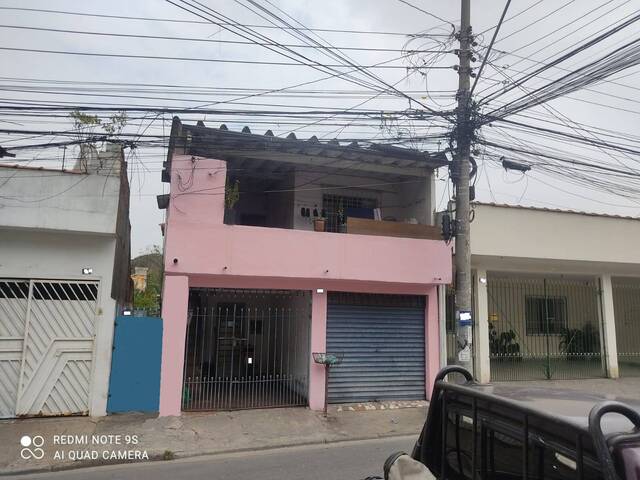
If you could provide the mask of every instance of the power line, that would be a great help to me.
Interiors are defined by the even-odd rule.
[[[255,93],[270,92],[274,89],[239,87],[230,87],[203,85],[165,84],[159,83],[139,83],[117,82],[74,80],[46,79],[41,79],[18,77],[4,77],[0,76],[0,81],[12,81],[26,83],[50,83],[54,85],[73,85],[76,89],[75,85],[94,85],[117,86],[140,87],[151,87],[178,88],[204,90],[239,91],[245,91]],[[329,94],[369,94],[371,90],[332,90],[328,89],[318,90],[303,90],[291,88],[287,90],[292,93],[307,94],[322,92]],[[432,92],[439,93],[455,93],[455,90],[432,90]],[[423,90],[413,90],[406,93],[417,94],[423,94]],[[398,60],[403,58],[403,56],[393,59]]]
[[[471,98],[489,56],[497,35],[503,22],[511,2],[511,0],[507,0],[501,16],[498,23],[495,28],[495,30],[480,67],[476,76],[473,84],[469,92],[468,97]]]
[[[188,102],[201,101],[201,99],[186,98],[182,95],[205,96],[209,97],[214,96],[225,97],[232,96],[237,97],[239,91],[249,95],[268,92],[268,90],[242,89],[199,91],[188,91],[135,88],[101,88],[78,86],[66,86],[60,87],[53,85],[46,85],[0,84],[0,91],[7,91],[25,93],[59,95],[106,96],[143,99],[179,101]],[[337,100],[370,98],[371,94],[360,91],[326,91],[318,90],[305,92],[288,90],[280,93],[268,93],[269,98],[303,99],[320,99],[324,100],[331,99]],[[377,98],[383,100],[397,100],[397,96],[379,92]],[[431,92],[431,98],[450,98],[454,96],[450,93],[444,94]],[[140,96],[144,93],[159,95],[171,95],[167,97],[157,96]],[[406,92],[409,96],[424,95],[423,92],[416,93]],[[139,94],[134,96],[120,95],[123,93]],[[240,104],[234,99],[233,104]],[[329,108],[327,107],[317,106],[317,108]],[[251,105],[270,105],[268,104],[256,104]]]
[[[520,110],[544,103],[552,99],[562,96],[596,82],[610,75],[640,63],[640,40],[635,40],[626,44],[601,58],[567,74],[562,77],[532,91],[506,105],[489,112],[488,117],[505,116]],[[516,81],[515,86],[523,84],[526,79],[522,81]]]
[[[114,105],[109,107],[93,107],[77,104],[70,106],[59,105],[47,106],[40,104],[38,105],[14,105],[0,106],[0,110],[19,111],[80,111],[113,112],[121,111],[179,113],[191,113],[206,114],[264,116],[264,115],[273,116],[281,115],[288,116],[313,115],[323,115],[335,113],[349,115],[368,115],[374,118],[379,118],[384,115],[411,115],[418,119],[431,117],[431,114],[413,109],[397,110],[387,110],[373,109],[357,110],[343,109],[325,110],[319,109],[302,111],[280,110],[243,110],[221,109],[157,107],[151,107],[143,105],[121,106]],[[438,112],[438,117],[447,112]],[[283,105],[289,107],[296,107],[293,105]],[[57,102],[62,104],[67,102]],[[101,104],[105,102],[95,102]]]
[[[182,41],[223,44],[238,45],[252,45],[256,44],[262,46],[278,46],[278,43],[255,43],[247,41],[233,40],[211,39],[169,36],[115,33],[113,32],[102,32],[62,29],[49,28],[29,26],[7,25],[0,25],[0,28],[25,30],[58,33],[121,38],[154,39],[161,40]],[[317,47],[308,45],[294,44],[283,44],[281,45],[291,48],[337,49],[342,50],[381,52],[399,52],[404,51],[401,49],[364,47],[350,47],[346,46],[334,47]],[[441,53],[437,50],[416,50],[417,53]]]
[[[283,92],[288,90],[321,82],[326,80],[345,77],[357,70],[356,69],[344,72],[333,73],[327,76],[312,80],[299,83],[296,84],[269,90],[262,92],[249,95],[245,95],[225,102],[223,103],[231,103],[235,101],[278,92]],[[222,102],[211,102],[206,104],[202,104],[191,108],[196,108],[200,109],[221,103]],[[395,60],[393,59],[377,63],[376,65],[383,65]]]
[[[515,52],[527,47],[546,37],[542,37],[524,46],[508,52],[495,49],[493,50],[506,55],[514,56],[520,60],[509,66],[510,70],[516,65],[525,60],[541,65],[547,65],[546,61],[535,60],[531,57],[552,46],[571,35],[586,27],[593,23],[587,23],[556,40],[539,49],[527,56],[516,55]],[[590,36],[593,36],[605,31],[609,28],[614,27],[619,20],[616,21],[599,29]],[[580,44],[582,41],[578,41],[558,51],[555,55],[563,53]],[[628,88],[636,88],[624,84],[618,83],[610,79],[604,79],[605,82],[614,84]],[[556,32],[575,24],[575,20],[569,22],[555,30]],[[584,18],[602,7],[601,6],[591,10],[580,17]],[[610,13],[625,4],[626,2],[617,6],[602,14],[606,15]],[[556,65],[553,65],[554,68],[566,71],[572,71]],[[620,20],[626,20],[634,14],[629,14]],[[483,93],[492,87],[488,86],[479,92]],[[495,78],[495,75],[486,79],[491,80]],[[519,73],[528,73],[526,72],[513,70]],[[497,71],[499,67],[495,67]]]
[[[169,3],[185,11],[220,27],[238,36],[254,43],[261,42],[273,42],[270,38],[240,24],[232,19],[201,3],[196,0],[190,2],[183,0],[177,0],[178,2],[171,0],[165,0]],[[279,42],[275,42],[279,46],[275,47],[262,45],[263,48],[280,55],[295,62],[302,63],[316,70],[327,73],[327,70],[336,72],[336,70],[319,62],[312,60],[298,52],[289,48],[285,47]],[[344,79],[353,83],[370,88],[376,91],[380,89],[377,85],[366,80],[359,79],[353,75],[345,75]],[[362,67],[355,68],[362,73]]]
[[[640,150],[624,146],[602,141],[598,139],[589,139],[580,135],[576,135],[565,132],[561,132],[547,128],[519,122],[507,119],[498,118],[496,121],[518,126],[528,130],[532,130],[545,133],[554,136],[560,136],[575,141],[581,142],[590,145],[603,147],[628,153],[640,155]]]
[[[496,41],[496,43],[499,43],[531,27],[555,14],[559,11],[563,9],[576,1],[577,0],[570,0],[566,3],[565,3],[559,7],[545,15],[539,18],[532,22],[527,23],[525,26]]]
[[[239,29],[241,33],[226,26],[219,22],[231,21],[230,18],[220,14],[218,12],[196,0],[191,0],[191,3],[185,0],[176,0],[184,5],[181,5],[172,0],[166,0],[167,2],[193,14],[201,18],[208,20],[212,23],[216,24],[242,37],[253,41],[254,39],[246,34],[255,36],[255,32],[245,29]],[[373,75],[364,67],[355,64],[347,60],[347,65],[356,68],[376,82],[380,83],[386,88],[397,92],[399,96],[407,97],[404,93],[390,85],[378,77]],[[285,48],[285,52],[279,52],[271,47],[264,47],[270,50],[290,58],[289,53],[300,56],[304,59],[309,60],[297,52]],[[262,8],[263,11],[284,23],[286,27],[293,28],[274,14],[266,9]],[[428,106],[421,102],[414,100],[426,110],[434,113],[435,111]],[[185,4],[209,16],[205,16],[184,6]],[[327,54],[338,55],[333,51],[324,51],[322,53]],[[258,38],[265,39],[261,34]],[[208,17],[213,17],[215,21]],[[254,1],[252,4],[257,5]],[[310,39],[306,35],[305,38]]]
[[[287,62],[279,62],[252,60],[216,59],[208,58],[186,57],[162,56],[145,55],[123,54],[115,54],[95,52],[85,52],[56,50],[36,49],[9,47],[0,47],[0,50],[22,52],[39,53],[63,55],[86,56],[92,56],[114,58],[142,59],[180,61],[205,62],[256,65],[285,66],[299,66],[314,67],[313,63]],[[401,69],[405,70],[410,67],[398,65],[369,65],[362,68],[397,69]],[[320,66],[327,68],[346,68],[346,65],[336,64],[320,64]],[[447,66],[431,66],[430,69],[450,69],[453,67]]]
[[[598,170],[609,172],[617,173],[631,177],[640,178],[640,173],[627,170],[622,170],[607,166],[563,158],[557,156],[544,153],[537,151],[532,151],[518,148],[513,146],[503,145],[484,140],[478,140],[478,143],[484,145],[493,147],[509,151],[521,153],[551,159],[565,163],[582,166],[586,166]]]
[[[619,24],[615,27],[592,39],[584,43],[578,47],[542,66],[530,73],[515,81],[514,84],[507,87],[499,93],[490,94],[481,99],[478,103],[483,104],[514,89],[552,67],[570,58],[617,33],[640,19],[640,14]]]
[[[451,25],[455,31],[455,25],[451,21],[443,19],[443,18],[428,11],[411,3],[406,0],[397,0],[400,2],[412,8],[440,21],[447,24]]]
[[[0,7],[0,10],[25,11],[29,12],[61,14],[65,15],[124,20],[176,23],[210,25],[209,21],[203,21],[169,18],[157,18],[129,16],[85,13],[69,11],[15,7]],[[305,28],[305,30],[312,31],[334,33],[362,34],[375,35],[383,35],[400,36],[405,37],[410,34],[403,32],[375,31],[367,30],[331,29],[323,28]],[[247,27],[265,29],[273,29],[278,27],[267,25],[243,24]],[[448,34],[417,34],[426,37],[448,37]],[[225,26],[234,25],[231,23],[224,23]]]
[[[587,22],[586,24],[579,27],[551,42],[546,46],[539,49],[532,53],[529,57],[536,54],[552,45],[557,45],[560,41],[592,24],[592,22]],[[581,14],[577,19],[584,19],[616,0],[610,0],[605,3],[594,8],[585,13]],[[509,52],[503,52],[506,54],[511,55],[539,42],[543,38],[536,38],[530,42],[515,49]],[[570,26],[574,26],[576,22],[573,20],[557,28],[555,28],[553,33],[557,33]],[[620,8],[631,0],[626,0],[625,2],[610,9],[602,14],[604,16]],[[607,27],[602,28],[606,29]]]
[[[539,0],[523,10],[504,20],[502,23],[505,23],[514,19],[532,9],[543,2],[545,0]],[[496,28],[498,24],[495,25],[480,32],[476,35],[482,35],[495,28]]]

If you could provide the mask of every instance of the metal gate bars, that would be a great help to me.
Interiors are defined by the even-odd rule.
[[[615,316],[615,323],[618,363],[621,376],[640,376],[640,278],[613,278],[613,293]]]
[[[547,278],[499,275],[489,275],[487,287],[489,310],[489,334],[491,369],[491,379],[495,381],[508,380],[562,379],[599,377],[603,375],[600,339],[600,326],[601,322],[598,287],[594,279]]]
[[[191,289],[186,342],[182,403],[182,409],[186,411],[211,410],[229,410],[306,405],[309,361],[310,296],[304,292],[289,291],[202,289]]]
[[[56,280],[0,279],[0,418],[19,416],[84,414],[88,413],[95,329],[95,318],[99,287],[98,282]]]

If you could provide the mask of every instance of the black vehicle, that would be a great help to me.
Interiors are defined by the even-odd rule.
[[[422,478],[419,473],[424,464],[437,479],[575,479],[640,480],[640,401],[632,400],[622,402],[607,400],[605,396],[574,391],[476,384],[467,370],[455,366],[443,369],[437,376],[425,425],[411,456],[397,454],[389,458],[385,466],[385,478]],[[465,383],[446,382],[444,377],[453,373],[464,376]]]

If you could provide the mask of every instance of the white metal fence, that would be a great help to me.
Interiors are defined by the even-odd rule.
[[[98,297],[98,282],[54,280],[0,279],[0,417],[81,414],[88,412],[94,344],[96,306]]]

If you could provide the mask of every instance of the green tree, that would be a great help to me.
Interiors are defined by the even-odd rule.
[[[100,126],[109,136],[116,136],[120,134],[123,129],[127,124],[128,120],[126,111],[119,111],[113,114],[107,122],[103,123],[101,118],[96,115],[91,115],[79,110],[75,110],[68,115],[73,121],[74,129],[79,140],[86,138],[87,134],[94,134],[96,126]]]
[[[163,277],[162,250],[159,245],[153,245],[145,250],[143,254],[132,260],[133,266],[143,266],[148,268],[146,288],[145,291],[134,291],[133,305],[134,309],[145,310],[151,314],[159,314],[161,302],[162,283]]]

